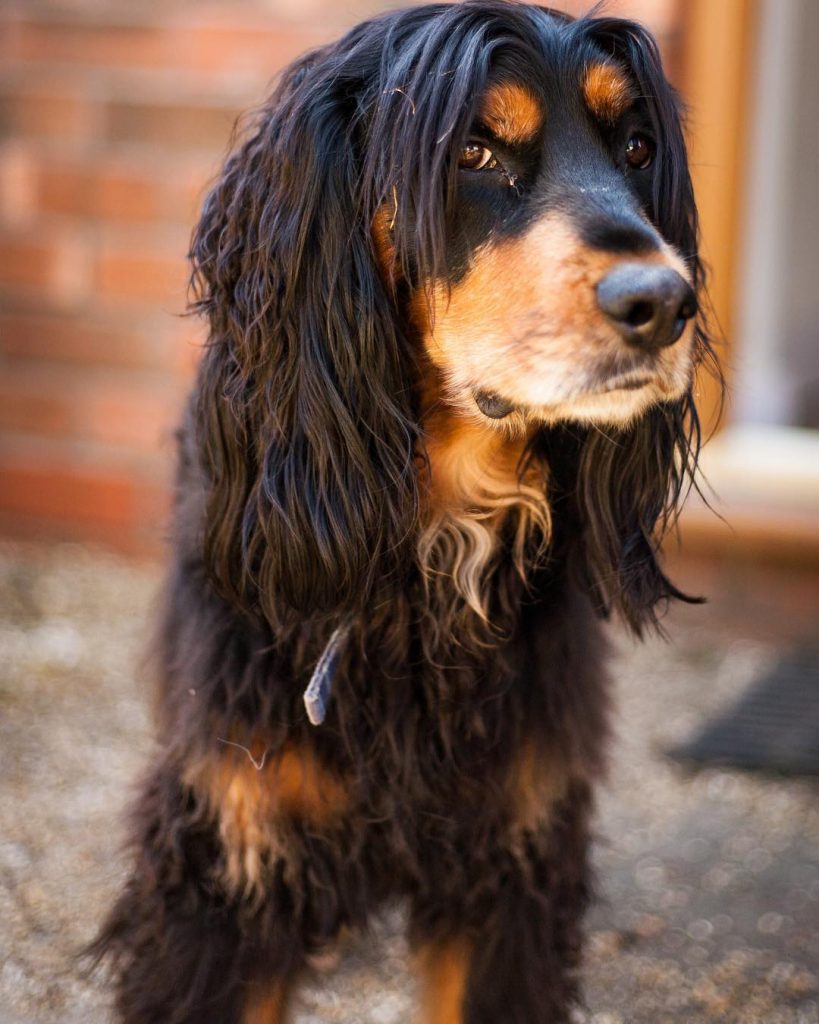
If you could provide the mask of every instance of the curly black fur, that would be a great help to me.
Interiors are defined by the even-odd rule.
[[[489,623],[472,613],[444,576],[428,580],[415,551],[424,513],[420,480],[426,459],[418,386],[419,342],[404,309],[411,293],[447,276],[446,233],[458,189],[455,161],[479,96],[499,58],[523,70],[550,46],[616,55],[628,66],[647,105],[658,143],[649,218],[687,260],[700,289],[696,218],[676,98],[663,76],[655,44],[637,24],[606,17],[572,21],[542,8],[489,0],[461,4],[419,7],[372,20],[293,64],[249,127],[206,202],[192,247],[195,306],[209,320],[210,336],[181,435],[173,557],[155,657],[159,677],[158,750],[133,818],[133,871],[94,948],[114,964],[120,1019],[130,1024],[233,1022],[279,1018],[249,1015],[254,995],[279,979],[288,983],[343,926],[361,926],[386,898],[409,900],[413,941],[422,946],[457,940],[471,949],[461,1019],[467,1024],[561,1024],[578,998],[579,922],[590,892],[586,855],[591,786],[602,770],[607,701],[599,617],[617,608],[635,632],[656,621],[658,604],[681,595],[658,566],[658,539],[677,511],[695,467],[701,436],[691,394],[613,432],[569,424],[539,430],[530,442],[525,461],[548,472],[552,527],[544,557],[542,537],[531,537],[525,579],[511,557],[516,511],[502,526],[500,553],[488,567]],[[252,772],[247,756],[224,739],[274,760],[284,750],[296,751],[342,788],[340,815],[317,816],[301,805],[266,820],[252,863],[228,831],[215,787],[222,771]],[[331,631],[342,620],[352,621],[327,720],[318,730],[307,723],[300,696]],[[523,816],[509,787],[524,750],[563,781],[543,819]],[[395,275],[386,277],[373,247],[372,220],[386,201],[392,205]],[[711,351],[699,327],[698,359]],[[250,842],[245,818],[234,827]]]

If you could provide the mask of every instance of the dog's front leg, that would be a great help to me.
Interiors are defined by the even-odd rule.
[[[324,770],[308,750],[288,744],[271,754],[262,743],[245,746],[230,742],[216,745],[205,755],[158,765],[147,781],[134,813],[135,859],[129,879],[92,951],[114,967],[118,1018],[124,1024],[284,1024],[291,985],[316,945],[332,938],[339,907],[331,885],[334,865],[321,863],[306,871],[313,833],[332,827],[346,808],[347,792],[344,781]],[[308,889],[307,875],[323,880],[314,893]],[[316,843],[327,859],[327,843]]]
[[[570,782],[562,799],[555,805],[549,824],[520,835],[517,841],[487,852],[479,858],[469,854],[463,869],[464,889],[415,903],[413,929],[419,949],[417,960],[421,986],[421,1024],[567,1024],[578,1001],[578,971],[581,949],[581,919],[589,897],[587,858],[587,821],[590,801],[587,784]]]

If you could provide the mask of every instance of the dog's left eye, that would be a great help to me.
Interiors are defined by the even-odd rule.
[[[498,166],[498,161],[488,148],[477,142],[468,142],[461,150],[459,155],[458,166],[463,169],[474,170],[492,169]]]
[[[629,166],[635,169],[642,170],[647,169],[653,161],[655,150],[653,142],[642,134],[636,133],[631,135],[626,144],[625,151],[625,159]]]

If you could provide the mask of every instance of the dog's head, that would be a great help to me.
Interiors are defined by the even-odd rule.
[[[573,453],[572,502],[583,529],[586,572],[607,604],[619,604],[636,627],[673,589],[657,567],[655,532],[674,511],[698,447],[699,431],[691,394],[693,369],[708,350],[697,309],[703,275],[697,252],[697,224],[676,96],[664,77],[654,41],[635,23],[605,17],[573,21],[543,8],[494,0],[468,0],[461,4],[414,8],[361,25],[338,43],[308,55],[288,70],[206,203],[192,248],[198,305],[210,318],[211,340],[202,371],[198,411],[210,492],[206,540],[210,567],[222,586],[240,600],[334,610],[359,606],[379,583],[401,579],[417,533],[424,408],[444,403],[455,416],[526,439],[528,452],[545,458],[562,436]]]

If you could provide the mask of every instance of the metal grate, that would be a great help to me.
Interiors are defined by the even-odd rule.
[[[800,652],[785,659],[745,695],[733,708],[705,726],[700,734],[687,743],[668,751],[675,760],[706,765],[727,765],[745,769],[793,774],[819,775],[819,650]]]

